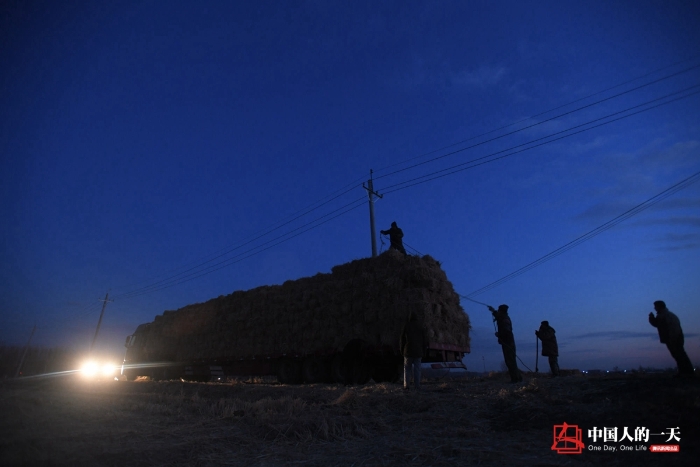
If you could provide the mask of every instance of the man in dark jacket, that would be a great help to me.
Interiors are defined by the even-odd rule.
[[[542,321],[539,330],[534,331],[536,335],[542,342],[542,350],[541,354],[548,357],[552,376],[559,376],[558,355],[558,346],[555,331],[549,324],[548,321]]]
[[[657,328],[660,340],[660,342],[665,344],[677,364],[678,370],[678,376],[694,376],[694,368],[687,354],[684,349],[684,337],[678,317],[667,309],[665,302],[660,300],[654,302],[654,308],[657,313],[656,317],[651,311],[649,314],[649,321],[651,325]]]
[[[390,235],[390,249],[395,249],[404,254],[405,256],[406,252],[402,242],[403,234],[402,230],[397,226],[396,222],[392,222],[390,230],[379,230],[382,235]]]
[[[501,304],[496,311],[492,306],[488,307],[492,314],[495,322],[496,321],[498,330],[495,334],[498,339],[498,343],[501,344],[504,357],[511,379],[512,384],[523,381],[522,375],[517,366],[516,355],[516,350],[512,328],[512,324],[508,312],[509,307],[505,304]]]
[[[424,327],[419,323],[416,315],[411,312],[407,323],[403,326],[400,337],[400,349],[404,358],[404,389],[408,391],[411,370],[413,374],[413,379],[416,390],[420,390],[421,370],[421,360],[428,343]]]

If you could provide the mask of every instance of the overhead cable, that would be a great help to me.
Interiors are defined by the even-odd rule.
[[[179,277],[191,275],[186,273],[195,272],[211,262],[228,255],[235,251],[253,243],[261,238],[274,232],[323,206],[345,194],[358,186],[354,185],[350,188],[328,200],[311,209],[306,210],[292,219],[277,226],[233,248],[227,250],[205,261],[199,263],[178,273],[134,290],[135,291],[156,287],[160,284],[170,281]],[[120,295],[121,297],[132,292],[128,292]],[[276,237],[270,241],[275,240],[281,237]],[[309,224],[304,224],[299,228],[303,227]],[[346,205],[338,209],[343,209]],[[245,254],[248,250],[240,254]],[[207,268],[203,268],[205,271]]]
[[[639,204],[601,225],[595,228],[560,247],[501,278],[487,285],[468,294],[465,298],[471,299],[470,297],[483,293],[504,283],[550,260],[608,230],[622,222],[640,213],[679,191],[700,180],[700,170],[661,192]]]
[[[159,291],[206,275],[224,268],[267,250],[320,226],[365,204],[365,196],[358,199],[324,215],[319,217],[312,221],[266,242],[251,248],[233,257],[211,265],[201,270],[193,272],[184,276],[167,281],[160,284],[146,287],[122,294],[114,298],[131,298],[148,293]],[[296,232],[293,236],[289,234]]]
[[[569,115],[602,103],[630,93],[651,85],[693,70],[700,67],[700,64],[698,64],[680,71],[649,82],[636,87],[583,106],[560,114],[518,129],[480,142],[464,148],[444,154],[440,156],[382,175],[375,177],[375,180],[377,180],[436,161],[457,153],[480,146],[543,124],[564,116]]]
[[[597,128],[670,103],[687,98],[699,93],[700,91],[695,91],[679,97],[598,124],[573,132],[571,131],[611,117],[649,104],[690,90],[700,88],[699,84],[646,102],[578,125],[502,150],[462,163],[391,185],[383,188],[383,193],[388,194],[437,179],[499,160],[563,139]],[[555,138],[551,137],[567,132],[572,132]],[[523,146],[530,146],[516,151],[512,150]],[[492,157],[509,151],[513,151],[498,157]],[[532,144],[543,140],[548,140],[536,144]]]

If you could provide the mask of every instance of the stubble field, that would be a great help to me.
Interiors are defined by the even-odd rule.
[[[261,381],[234,381],[226,383],[187,383],[179,381],[87,382],[75,376],[0,381],[0,466],[75,466],[265,466],[288,465],[315,466],[400,466],[421,465],[444,466],[481,465],[540,466],[695,465],[700,455],[700,385],[697,380],[678,380],[667,374],[642,374],[595,377],[571,376],[556,378],[526,376],[523,384],[507,384],[505,374],[489,378],[454,381],[425,381],[423,392],[403,391],[400,384],[369,384],[362,386],[322,385],[293,386]],[[653,435],[674,426],[679,428],[681,453],[657,454],[646,451],[619,452],[619,445],[665,443],[666,437],[657,436],[648,443],[591,443],[586,434],[593,426],[625,428],[647,427]],[[584,450],[581,454],[562,455],[551,450],[554,426],[564,422],[582,427],[584,444],[618,446],[617,452]]]

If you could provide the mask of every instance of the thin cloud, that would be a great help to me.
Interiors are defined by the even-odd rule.
[[[578,220],[606,220],[617,216],[627,211],[637,205],[640,201],[606,201],[597,203],[589,207],[574,218]],[[661,218],[641,219],[634,222],[633,225],[639,226],[658,225],[667,225],[696,227],[700,226],[700,216],[677,216]],[[686,198],[682,199],[667,199],[650,208],[650,211],[667,211],[700,208],[700,199],[693,199]]]
[[[696,242],[700,241],[700,232],[695,233],[687,233],[683,234],[675,233],[668,233],[660,238],[661,240],[671,242],[685,243],[686,242]]]
[[[615,152],[609,153],[601,152],[595,157],[596,163],[591,163],[590,168],[582,169],[582,175],[596,179],[588,193],[593,199],[602,197],[630,202],[645,194],[652,193],[664,188],[670,180],[681,178],[681,175],[696,171],[700,153],[700,142],[696,140],[688,140],[669,145],[668,137],[658,138],[642,147],[630,152]],[[686,200],[682,201],[666,200],[658,206],[672,207],[674,202],[679,207],[697,207],[697,201]],[[611,142],[617,137],[609,136]],[[634,137],[634,133],[628,137]]]
[[[677,251],[694,250],[700,248],[700,242],[696,242],[694,243],[687,243],[675,245],[667,246],[658,249],[664,251]]]
[[[648,167],[653,167],[665,169],[669,167],[681,168],[686,167],[691,167],[697,164],[698,156],[698,152],[700,152],[700,141],[694,140],[690,140],[677,143],[665,149],[653,149],[645,151],[638,156],[638,161]]]
[[[596,332],[577,335],[570,338],[573,339],[583,339],[598,338],[610,340],[637,339],[639,338],[652,339],[658,339],[658,333],[654,332],[641,332],[619,331],[604,331],[600,332]],[[684,334],[685,339],[698,336],[700,334],[694,333]]]
[[[689,208],[691,209],[700,208],[700,198],[693,199],[689,198],[671,198],[663,201],[659,203],[659,207],[666,209],[685,209]]]
[[[649,339],[654,338],[658,339],[658,334],[649,332],[641,332],[619,331],[605,331],[599,332],[588,333],[570,337],[573,339],[578,339],[599,338],[611,340],[630,339],[645,338]]]
[[[654,219],[642,219],[635,222],[635,225],[648,226],[663,225],[667,225],[679,227],[679,226],[694,227],[700,227],[700,216],[684,216],[680,217],[670,217]]]
[[[433,67],[425,60],[420,59],[414,61],[414,65],[412,70],[403,76],[399,80],[403,87],[409,89],[427,85],[438,87],[459,87],[467,89],[482,89],[493,86],[500,83],[507,74],[507,68],[500,66],[482,66],[473,70],[463,70],[455,71],[451,70],[449,64],[444,64]]]
[[[498,84],[506,74],[507,70],[503,67],[498,67],[482,66],[474,71],[462,71],[450,74],[451,82],[455,85],[461,86],[482,88]]]
[[[601,202],[591,206],[581,213],[576,216],[575,219],[580,220],[593,220],[597,221],[611,219],[627,211],[636,205],[636,204],[620,202]]]
[[[672,251],[691,250],[700,248],[700,232],[686,233],[683,234],[670,232],[666,234],[658,239],[661,242],[668,245],[660,249],[666,251]]]
[[[588,349],[570,350],[565,353],[570,354],[583,354],[602,353],[607,353],[610,351],[601,349],[594,348],[590,348]]]

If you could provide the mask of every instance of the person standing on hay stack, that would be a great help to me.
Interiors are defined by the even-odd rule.
[[[410,312],[407,323],[403,326],[400,337],[400,349],[404,358],[404,381],[403,386],[405,391],[409,389],[409,382],[411,378],[411,372],[413,375],[413,380],[416,390],[420,391],[422,357],[424,353],[428,343],[424,327],[419,323],[415,313]]]
[[[523,377],[517,365],[516,356],[516,350],[514,338],[512,330],[512,323],[508,314],[509,305],[501,304],[496,311],[492,306],[487,306],[492,313],[494,320],[497,324],[498,329],[495,334],[498,339],[498,343],[502,346],[505,362],[511,378],[511,382],[515,383],[523,381]]]
[[[665,344],[677,364],[679,377],[694,377],[694,368],[687,354],[684,349],[684,337],[679,319],[676,315],[668,310],[664,301],[654,301],[654,308],[657,313],[656,317],[651,311],[648,318],[651,325],[657,328],[660,340],[660,342]]]
[[[550,369],[553,377],[559,376],[558,355],[558,346],[555,331],[549,324],[548,321],[542,321],[539,330],[534,331],[536,335],[542,342],[542,356],[547,356],[549,360]]]
[[[396,222],[392,222],[390,230],[379,230],[382,235],[390,235],[390,250],[393,249],[397,250],[405,255],[406,255],[406,252],[402,242],[403,234],[402,230],[397,226]]]

